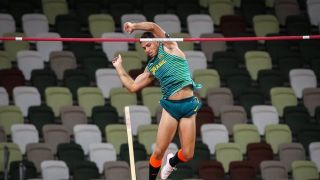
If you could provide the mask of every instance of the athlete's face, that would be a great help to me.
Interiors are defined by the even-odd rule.
[[[152,58],[156,56],[158,52],[156,51],[158,51],[159,43],[157,42],[142,42],[141,45],[148,57]]]

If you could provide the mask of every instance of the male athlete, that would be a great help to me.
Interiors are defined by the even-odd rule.
[[[155,180],[162,164],[162,159],[167,148],[178,130],[181,147],[175,155],[170,152],[167,156],[166,163],[161,171],[161,179],[167,179],[170,174],[178,163],[185,162],[193,158],[196,136],[196,128],[195,116],[201,105],[198,99],[194,95],[194,90],[202,86],[196,83],[192,80],[187,61],[184,54],[179,48],[177,42],[168,41],[164,42],[148,41],[150,42],[141,42],[141,45],[149,59],[145,71],[133,80],[123,68],[121,54],[114,58],[112,62],[124,86],[131,92],[136,92],[145,87],[156,78],[160,83],[163,98],[160,100],[160,104],[163,108],[161,120],[158,129],[155,149],[150,158],[149,165],[149,180]],[[169,36],[157,24],[150,22],[144,22],[136,23],[126,22],[123,27],[125,32],[130,33],[136,30],[142,30],[147,31],[140,38],[168,38]]]

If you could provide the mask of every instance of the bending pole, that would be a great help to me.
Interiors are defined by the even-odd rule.
[[[204,38],[51,38],[29,37],[0,37],[0,40],[5,41],[34,41],[32,42],[39,41],[54,41],[75,42],[136,42],[157,41],[163,41],[161,42],[168,41],[184,42],[205,41],[252,41],[263,40],[267,41],[272,40],[299,40],[316,39],[320,39],[320,35],[304,35],[300,36],[282,36],[260,37],[234,37]]]

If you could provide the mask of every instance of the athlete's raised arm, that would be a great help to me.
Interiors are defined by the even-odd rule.
[[[136,30],[142,30],[152,32],[156,39],[157,38],[168,38],[169,36],[160,26],[155,23],[151,22],[142,22],[136,23],[126,22],[123,27],[125,32],[131,33]],[[171,41],[168,41],[164,42],[164,45],[169,48],[173,48],[178,46],[176,42]]]
[[[122,60],[121,55],[118,55],[118,56],[114,58],[112,62],[119,76],[121,81],[125,87],[130,91],[128,92],[136,92],[149,84],[154,80],[154,78],[151,73],[150,73],[147,71],[145,71],[141,74],[134,80],[130,77],[130,76],[124,69],[122,65]]]

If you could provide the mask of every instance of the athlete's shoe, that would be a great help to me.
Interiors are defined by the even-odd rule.
[[[175,171],[175,168],[170,165],[169,160],[175,155],[172,153],[168,153],[170,154],[167,154],[166,160],[166,164],[164,166],[161,170],[161,179],[165,180],[166,179],[167,179],[170,174],[171,174],[174,169]]]

